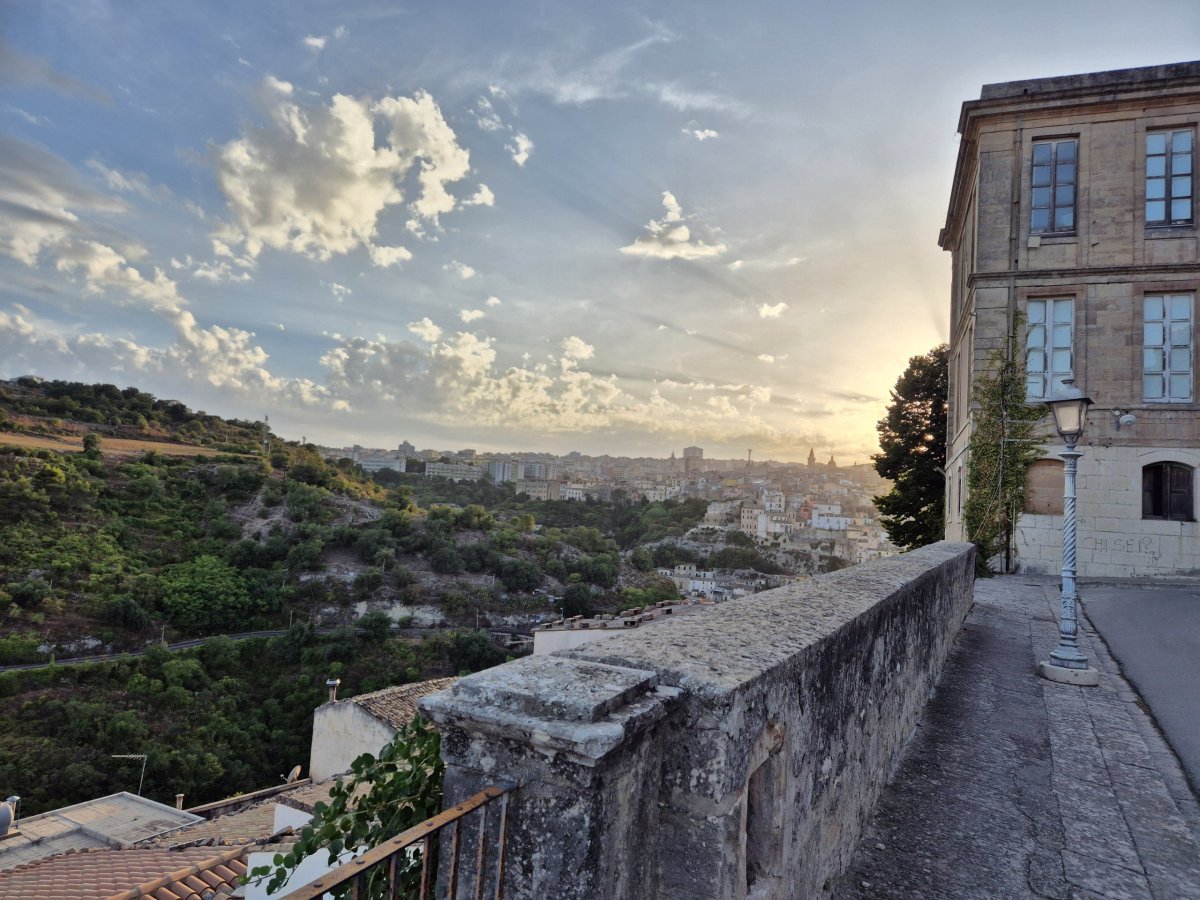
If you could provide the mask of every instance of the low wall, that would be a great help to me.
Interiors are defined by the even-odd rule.
[[[519,783],[509,810],[504,895],[509,898],[788,898],[817,896],[827,880],[845,869],[867,817],[899,758],[973,599],[973,546],[944,542],[761,594],[637,632],[619,633],[577,649],[518,661],[470,676],[421,703],[426,714],[441,725],[447,807],[501,779]],[[469,878],[458,895],[475,895]]]

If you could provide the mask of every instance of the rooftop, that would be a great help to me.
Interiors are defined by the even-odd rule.
[[[1041,78],[990,84],[982,86],[980,99],[985,101],[1024,97],[1109,92],[1139,88],[1150,85],[1165,86],[1175,82],[1184,84],[1200,82],[1200,60],[1163,65]]]
[[[6,870],[58,854],[101,848],[105,849],[129,847],[139,842],[203,821],[199,816],[126,792],[122,792],[18,820],[17,826],[0,844],[0,870]]]
[[[158,900],[229,896],[248,867],[241,858],[247,848],[242,847],[221,851],[208,846],[182,849],[97,849],[40,860],[0,873],[0,900],[102,900],[116,896],[147,896]]]
[[[456,676],[390,687],[374,692],[347,698],[346,702],[354,703],[376,718],[396,728],[401,728],[409,724],[417,713],[417,702],[426,695],[450,688],[458,680]]]

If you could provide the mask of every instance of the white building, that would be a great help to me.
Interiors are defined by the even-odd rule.
[[[481,479],[485,471],[480,467],[464,463],[452,463],[426,462],[425,477],[442,477],[457,481],[467,480],[472,481]]]

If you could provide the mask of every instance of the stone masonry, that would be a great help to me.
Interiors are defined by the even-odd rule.
[[[862,826],[895,766],[972,601],[974,555],[971,545],[942,543],[766,593],[641,633],[620,634],[553,656],[527,658],[464,678],[452,690],[426,698],[421,708],[442,727],[447,806],[499,781],[519,783],[508,812],[506,898],[787,898],[816,896],[848,863]],[[459,897],[472,889],[460,883]]]

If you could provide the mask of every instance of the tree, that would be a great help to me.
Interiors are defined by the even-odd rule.
[[[186,627],[199,628],[207,626],[230,626],[241,623],[245,617],[256,611],[257,604],[250,595],[242,575],[223,561],[211,555],[201,555],[193,560],[167,567],[161,579],[162,603],[173,623]]]
[[[84,435],[82,443],[84,456],[90,459],[94,459],[99,458],[101,442],[100,436],[95,432],[89,432]]]
[[[563,600],[563,613],[566,618],[577,615],[590,616],[592,611],[592,593],[590,588],[583,584],[571,584],[566,587]]]
[[[893,482],[892,491],[874,498],[881,520],[893,543],[905,549],[912,549],[941,540],[944,535],[944,470],[946,451],[948,368],[948,347],[944,343],[921,356],[914,356],[892,390],[886,417],[877,423],[882,453],[873,457],[876,472]]]
[[[982,571],[990,570],[990,560],[1003,552],[1005,572],[1010,569],[1013,529],[1024,507],[1026,469],[1042,453],[1034,436],[1045,409],[1026,403],[1026,367],[1018,336],[1023,330],[1023,321],[1017,315],[1005,345],[994,351],[989,361],[987,372],[976,381],[972,394],[976,406],[968,449],[967,497],[963,509],[967,538],[978,546],[977,564]]]

